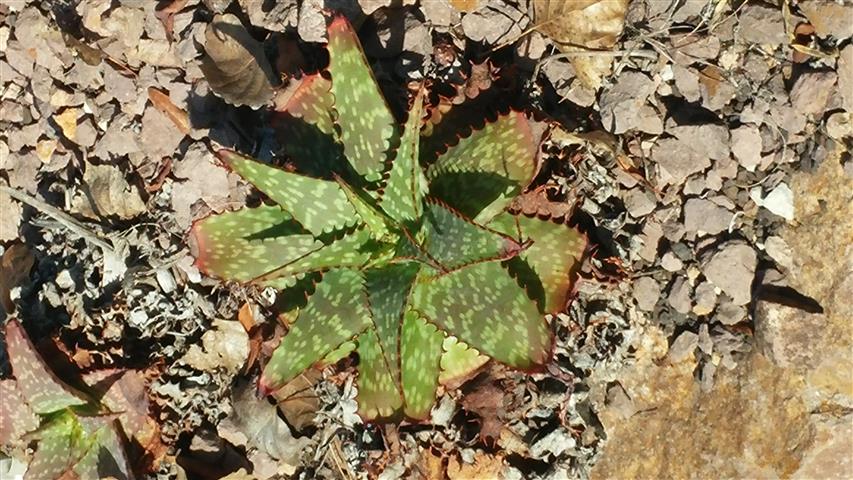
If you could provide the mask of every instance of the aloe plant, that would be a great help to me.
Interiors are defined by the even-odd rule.
[[[117,415],[105,409],[86,395],[63,382],[48,368],[33,346],[20,324],[14,319],[7,321],[5,331],[7,351],[15,379],[0,380],[0,446],[24,446],[32,440],[37,442],[35,451],[29,463],[24,480],[46,480],[72,478],[104,478],[111,475],[116,478],[133,478],[122,439],[122,428]]]
[[[267,393],[280,387],[311,365],[356,351],[358,355],[359,412],[364,419],[427,418],[439,383],[479,368],[487,357],[519,369],[532,369],[548,361],[554,340],[544,314],[564,309],[585,243],[582,236],[562,223],[511,213],[510,203],[530,183],[538,169],[535,158],[539,143],[525,114],[511,111],[438,151],[427,149],[421,130],[424,107],[423,87],[413,98],[406,123],[399,127],[386,105],[352,28],[342,16],[331,20],[328,27],[329,72],[306,77],[277,119],[285,150],[294,168],[278,169],[228,149],[218,152],[221,161],[265,194],[273,204],[210,216],[196,223],[192,229],[198,267],[208,275],[282,290],[286,294],[306,288],[310,293],[261,375],[260,389]]]

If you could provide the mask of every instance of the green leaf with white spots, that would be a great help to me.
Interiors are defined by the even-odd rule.
[[[346,163],[343,153],[343,147],[334,128],[333,112],[334,98],[331,92],[331,82],[319,74],[305,76],[281,112],[277,113],[273,120],[273,125],[279,137],[283,152],[288,155],[298,171],[312,176],[326,178],[330,172],[343,173]]]
[[[434,262],[444,271],[452,271],[469,264],[491,260],[512,258],[522,250],[523,246],[511,237],[476,224],[458,214],[441,204],[428,201],[425,208],[425,218],[422,226],[424,241],[420,246],[426,257]]]
[[[344,269],[334,269],[325,274],[305,307],[300,312],[297,319],[274,352],[262,375],[260,382],[262,391],[270,392],[278,389],[308,367],[321,360],[332,351],[344,343],[351,340],[371,325],[363,276],[359,271]]]
[[[371,269],[365,271],[366,283],[374,330],[376,331],[385,362],[395,382],[399,382],[399,343],[400,329],[405,308],[412,285],[419,269],[418,265],[414,263],[399,263]]]
[[[340,136],[346,157],[357,172],[370,182],[379,181],[384,168],[391,142],[395,134],[395,122],[369,67],[356,34],[344,16],[337,16],[331,22],[328,28],[328,48],[330,60],[329,70],[332,76],[332,85],[331,90],[335,98],[334,108],[337,115],[336,123],[340,128]]]
[[[342,344],[324,357],[320,363],[325,366],[334,364],[346,357],[354,351],[356,350],[357,346],[353,340]]]
[[[490,226],[516,238],[521,242],[532,241],[532,245],[520,254],[516,260],[524,263],[514,266],[521,276],[529,270],[533,278],[526,280],[528,293],[532,295],[544,313],[556,313],[564,310],[576,278],[586,246],[585,237],[576,230],[562,223],[521,215],[503,213],[494,219]]]
[[[363,196],[351,186],[338,176],[335,176],[335,179],[345,193],[349,201],[361,220],[371,232],[374,238],[378,240],[386,238],[390,232],[388,217],[375,206],[372,199],[368,195]]]
[[[380,418],[389,418],[395,415],[403,403],[398,384],[386,360],[384,352],[377,335],[377,330],[370,329],[359,335],[357,351],[359,356],[359,374],[357,379],[358,395],[358,414],[365,420],[374,420]]]
[[[57,377],[47,366],[36,350],[23,328],[17,320],[11,319],[5,325],[6,348],[17,385],[17,389],[33,411],[38,414],[45,414],[61,410],[73,406],[84,405],[87,401],[85,395],[68,385]]]
[[[282,170],[262,163],[232,151],[223,150],[218,153],[221,159],[232,169],[278,204],[310,232],[316,235],[354,225],[357,219],[355,212],[346,195],[336,182],[313,178]]]
[[[295,260],[287,263],[252,280],[259,285],[281,289],[291,287],[299,277],[307,273],[336,268],[357,268],[365,266],[384,251],[383,249],[391,249],[390,245],[385,247],[378,241],[374,239],[371,232],[364,227],[352,233],[348,234],[337,240],[333,241],[327,245],[323,245]]]
[[[421,121],[425,88],[421,88],[415,98],[401,138],[401,143],[393,162],[384,190],[381,206],[391,217],[400,222],[413,223],[421,217],[423,210],[423,199],[428,190],[426,178],[419,164],[419,150]]]
[[[406,415],[414,419],[423,420],[428,418],[435,399],[439,373],[439,362],[444,335],[434,325],[427,322],[416,313],[412,311],[408,311],[405,316],[402,328],[401,355],[401,375],[405,404],[404,411]]]
[[[0,380],[0,427],[0,445],[16,447],[20,443],[27,443],[23,438],[25,433],[35,430],[39,425],[39,418],[27,404],[26,400],[18,389],[16,381],[12,379]]]
[[[535,155],[538,144],[523,113],[513,112],[499,118],[450,147],[427,169],[427,178],[430,183],[430,194],[479,223],[486,223],[503,210],[530,182],[536,173]]]
[[[321,248],[323,244],[308,233],[287,213],[277,206],[263,206],[251,209],[247,209],[210,216],[195,223],[191,231],[197,249],[196,264],[200,270],[207,274],[228,280],[247,282],[276,269],[283,265],[297,260],[312,252]]]
[[[528,298],[525,292],[506,272],[498,262],[482,262],[436,277],[419,279],[414,286],[412,296],[412,307],[431,322],[484,354],[513,367],[525,369],[544,364],[550,354],[552,335],[536,305]]]
[[[448,336],[443,340],[440,362],[441,372],[438,380],[440,384],[444,384],[465,377],[478,369],[487,363],[489,358],[452,336]]]

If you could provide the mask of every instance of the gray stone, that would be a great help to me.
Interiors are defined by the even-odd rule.
[[[668,303],[678,312],[684,314],[688,314],[691,310],[690,285],[686,278],[682,277],[677,277],[671,286],[670,293],[668,297]]]
[[[696,287],[694,294],[694,304],[692,311],[697,315],[702,316],[710,314],[714,309],[716,305],[717,295],[715,289],[715,287],[708,282],[704,282]]]
[[[630,190],[625,196],[624,199],[625,206],[629,214],[635,218],[640,218],[652,212],[657,205],[657,201],[654,195],[641,187]]]
[[[790,98],[793,108],[799,111],[809,115],[821,116],[826,109],[829,98],[832,92],[837,79],[836,72],[806,72],[799,76],[792,87],[790,94]]]
[[[839,2],[834,0],[810,0],[798,2],[798,6],[805,15],[814,28],[818,36],[822,37],[833,36],[840,40],[841,39],[853,36],[853,3],[843,0]]]
[[[714,320],[723,324],[724,325],[734,325],[741,322],[746,319],[746,309],[742,306],[735,305],[729,302],[725,302],[718,307],[714,316]]]
[[[684,225],[687,230],[692,232],[696,232],[701,235],[708,234],[715,235],[728,229],[734,214],[726,208],[719,206],[708,200],[697,198],[692,198],[687,200],[684,207]]]
[[[785,29],[785,25],[781,8],[777,7],[772,7],[755,4],[747,4],[740,16],[740,37],[748,42],[763,44],[779,45],[787,43],[788,39]]]
[[[703,153],[713,160],[720,160],[729,156],[729,142],[730,136],[728,128],[722,125],[708,124],[702,125],[688,125],[669,128],[668,132],[698,151]]]
[[[843,100],[843,106],[847,112],[853,114],[853,44],[848,44],[840,53],[838,60],[837,70],[838,78],[838,88]]]
[[[749,171],[754,171],[761,161],[762,141],[759,129],[753,125],[743,125],[732,131],[731,138],[731,150],[735,157],[742,166]]]
[[[659,114],[645,101],[655,91],[655,83],[644,73],[629,70],[624,72],[618,77],[615,85],[603,93],[600,100],[601,116],[604,128],[615,134],[620,134],[630,130],[637,130],[652,134],[660,134],[663,130],[663,123]]]
[[[677,272],[683,268],[683,262],[672,252],[666,252],[663,256],[661,260],[661,267],[670,272]]]
[[[687,359],[695,351],[698,346],[698,336],[696,333],[685,331],[678,336],[669,348],[668,356],[670,361],[674,363],[677,363]]]
[[[749,304],[751,297],[751,286],[755,273],[757,262],[756,253],[750,245],[736,241],[730,241],[722,246],[710,256],[703,266],[702,271],[706,278],[732,298],[732,303],[737,306]]]
[[[661,290],[659,282],[652,277],[644,276],[636,279],[633,283],[633,296],[636,301],[639,308],[644,311],[652,311],[660,298]]]
[[[661,183],[672,185],[681,185],[691,174],[703,171],[711,165],[709,157],[699,152],[683,142],[675,138],[665,138],[658,141],[651,151],[652,160],[657,164],[660,170],[659,175]]]

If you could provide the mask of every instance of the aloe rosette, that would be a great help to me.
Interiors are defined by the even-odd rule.
[[[583,236],[563,223],[511,213],[510,204],[532,180],[537,171],[536,156],[539,142],[526,115],[510,111],[436,152],[427,149],[422,132],[424,101],[423,88],[414,97],[405,124],[398,126],[380,92],[354,31],[343,17],[336,17],[328,24],[329,71],[306,77],[278,117],[284,151],[294,163],[295,171],[275,168],[233,151],[220,151],[220,160],[266,195],[272,204],[210,216],[196,223],[191,230],[199,268],[210,276],[292,292],[304,288],[309,295],[261,375],[260,389],[270,393],[310,366],[357,351],[359,412],[364,419],[427,418],[440,382],[459,377],[482,365],[489,357],[517,369],[533,369],[549,360],[554,338],[544,314],[564,310],[585,244]]]

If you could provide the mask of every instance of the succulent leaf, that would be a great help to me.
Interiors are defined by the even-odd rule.
[[[344,235],[341,239],[335,240],[327,245],[323,245],[297,259],[254,279],[255,283],[265,286],[277,288],[287,288],[293,285],[297,278],[307,273],[336,268],[360,267],[365,265],[381,251],[381,244],[373,238],[372,234],[367,228],[362,228],[352,233]]]
[[[464,138],[441,155],[427,171],[431,195],[479,223],[487,223],[508,205],[534,177],[537,165],[531,161],[536,152],[537,145],[525,116],[517,111],[500,117],[494,122]]]
[[[296,321],[273,354],[262,375],[260,383],[263,391],[272,391],[282,386],[304,370],[344,343],[354,338],[371,325],[362,273],[346,269],[334,269],[324,275],[315,292],[309,299],[305,308],[301,310]]]
[[[390,418],[398,411],[402,404],[402,399],[397,381],[388,364],[376,330],[368,329],[359,335],[357,351],[359,356],[359,374],[357,380],[359,400],[359,415],[366,420],[372,420],[378,418]]]
[[[517,260],[525,262],[534,275],[533,281],[539,283],[528,288],[528,293],[537,292],[535,298],[544,313],[557,313],[565,308],[572,287],[575,274],[579,268],[586,244],[585,238],[577,231],[562,223],[519,215],[504,213],[494,219],[489,225],[509,235],[513,235],[521,241],[532,240],[532,245],[518,256]],[[557,244],[561,248],[553,248]]]
[[[442,346],[443,352],[440,359],[441,372],[438,380],[440,384],[445,384],[456,379],[463,377],[478,369],[488,362],[489,358],[451,335],[444,339]]]
[[[343,147],[334,128],[333,112],[334,98],[331,92],[331,82],[317,73],[304,78],[282,111],[278,113],[273,123],[279,135],[284,153],[290,156],[300,172],[317,177],[325,177],[331,171],[340,173],[346,161],[343,154]]]
[[[401,374],[405,403],[404,411],[406,415],[414,419],[422,420],[428,418],[435,399],[439,373],[439,361],[441,354],[441,347],[444,335],[434,325],[427,322],[415,312],[409,310],[405,316],[402,328],[401,357]]]
[[[191,231],[198,250],[196,265],[205,273],[223,278],[244,282],[252,280],[277,268],[284,264],[298,260],[313,251],[320,249],[323,245],[310,234],[300,233],[303,229],[290,215],[277,206],[263,206],[251,209],[247,209],[210,216],[195,223]]]
[[[461,267],[482,261],[511,258],[523,249],[523,245],[517,242],[511,237],[476,224],[456,213],[440,203],[427,202],[423,225],[425,241],[421,246],[427,257],[435,262],[446,272],[455,270]]]
[[[395,382],[399,381],[400,376],[399,367],[399,346],[400,330],[405,309],[410,291],[419,268],[417,264],[409,262],[389,265],[365,271],[366,284],[374,328],[378,336],[384,360]]]
[[[537,307],[527,296],[525,292],[505,271],[498,262],[482,262],[450,273],[430,278],[420,278],[415,284],[412,295],[412,307],[430,321],[484,354],[516,368],[531,368],[535,365],[544,363],[550,353],[551,343],[550,331]]]
[[[395,122],[374,78],[355,33],[345,17],[339,16],[334,18],[328,28],[330,65],[329,69],[332,74],[332,85],[331,90],[335,98],[334,108],[337,114],[337,123],[340,127],[341,139],[346,157],[357,172],[370,182],[379,181],[385,166],[385,159],[395,132]]]
[[[335,176],[335,179],[341,187],[356,212],[362,221],[377,240],[386,238],[390,231],[386,215],[373,205],[372,200],[369,196],[362,197],[353,187],[348,184],[339,176]]]
[[[45,364],[18,321],[13,319],[7,322],[5,330],[6,336],[6,346],[18,390],[29,406],[35,413],[45,414],[61,410],[71,406],[77,406],[85,404],[86,400],[84,395],[61,381]]]
[[[422,201],[428,190],[426,178],[419,164],[419,146],[420,142],[421,118],[423,111],[424,90],[422,87],[416,95],[401,137],[401,143],[393,162],[385,188],[381,206],[391,217],[400,222],[414,222],[420,218],[423,210]]]
[[[345,193],[336,182],[309,177],[285,171],[262,163],[233,151],[223,150],[219,152],[220,158],[231,168],[278,204],[289,213],[307,230],[316,235],[354,225],[356,217],[355,212]]]
[[[0,445],[10,445],[21,440],[25,433],[35,430],[39,425],[39,418],[26,403],[26,401],[19,391],[15,380],[7,379],[0,381],[0,416]]]

